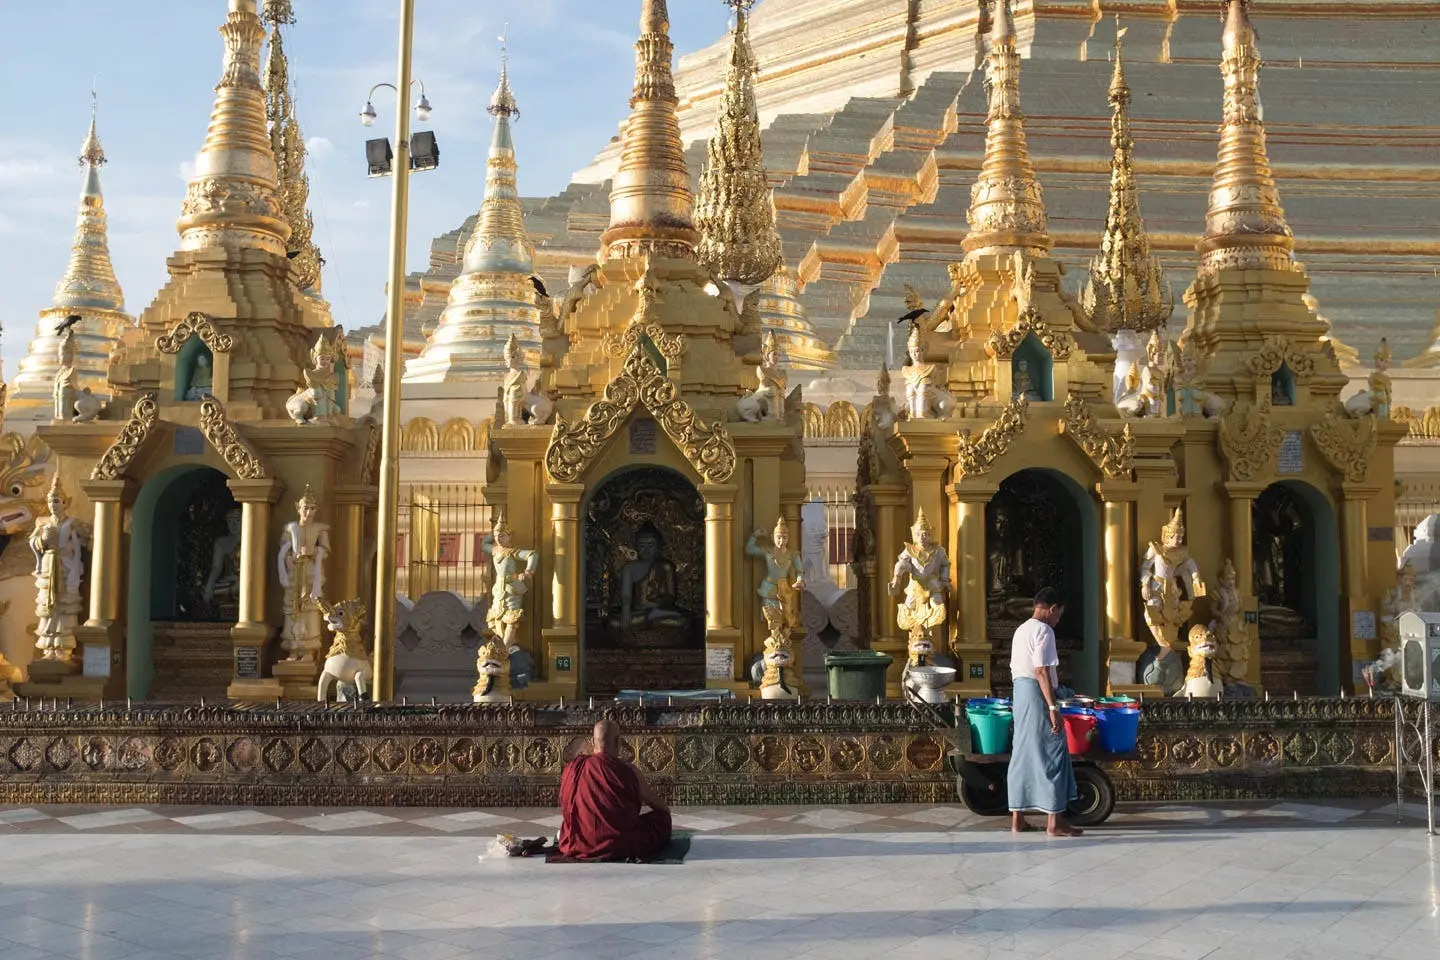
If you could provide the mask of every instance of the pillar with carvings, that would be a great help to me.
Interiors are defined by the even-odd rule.
[[[80,483],[81,489],[95,506],[90,582],[90,606],[88,619],[76,628],[76,639],[82,654],[82,675],[88,678],[103,678],[103,694],[108,697],[120,697],[126,694],[125,625],[123,621],[122,572],[123,515],[126,505],[133,500],[136,488],[130,479],[123,477],[112,480],[87,480]]]
[[[950,487],[949,496],[955,506],[957,555],[952,558],[952,572],[957,588],[952,595],[956,626],[951,646],[957,661],[957,680],[964,696],[983,696],[992,691],[991,665],[992,651],[987,629],[986,592],[986,508],[998,490],[997,484],[974,478],[961,480]]]
[[[237,480],[226,483],[242,510],[239,606],[239,619],[231,631],[235,660],[235,674],[226,694],[232,699],[255,700],[277,698],[283,693],[279,680],[264,677],[264,665],[279,631],[267,621],[266,601],[270,572],[271,544],[269,538],[272,509],[284,490],[284,483],[277,479]]]
[[[1102,499],[1104,523],[1106,680],[1108,689],[1115,693],[1127,692],[1139,683],[1136,668],[1137,661],[1147,648],[1144,638],[1136,636],[1134,610],[1137,588],[1135,569],[1136,552],[1135,537],[1135,505],[1140,495],[1140,484],[1128,481],[1104,481],[1096,487]]]
[[[550,482],[544,488],[550,504],[551,581],[549,585],[551,624],[541,630],[542,650],[536,652],[543,680],[526,688],[525,695],[549,699],[577,696],[579,687],[579,642],[580,598],[583,588],[580,579],[582,545],[579,534],[579,505],[586,489],[582,484]],[[535,615],[538,619],[542,613],[537,609]]]
[[[735,626],[734,559],[736,552],[734,511],[739,489],[735,484],[704,484],[697,487],[706,508],[705,536],[706,606],[706,687],[748,690],[748,684],[742,675],[746,651],[741,649],[741,631]]]

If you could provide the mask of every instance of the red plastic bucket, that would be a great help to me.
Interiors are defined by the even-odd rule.
[[[1069,753],[1073,755],[1083,755],[1090,751],[1096,735],[1097,722],[1094,713],[1088,710],[1070,708],[1062,710],[1062,719]]]

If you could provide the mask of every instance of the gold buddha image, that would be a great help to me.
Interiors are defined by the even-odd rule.
[[[675,564],[665,556],[663,536],[653,523],[646,521],[636,531],[634,538],[635,557],[621,568],[619,582],[619,607],[609,622],[623,645],[667,645],[656,634],[686,631],[692,615],[680,609],[677,600],[677,574]]]

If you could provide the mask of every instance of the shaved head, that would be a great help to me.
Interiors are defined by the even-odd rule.
[[[618,724],[609,719],[602,719],[595,724],[593,731],[593,743],[595,752],[610,755],[618,755],[620,740],[620,729]]]

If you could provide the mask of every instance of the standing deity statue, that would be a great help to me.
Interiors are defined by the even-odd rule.
[[[1163,526],[1160,542],[1150,542],[1140,573],[1140,589],[1145,619],[1158,645],[1158,657],[1152,666],[1155,676],[1171,677],[1162,686],[1174,685],[1176,689],[1183,683],[1183,676],[1173,676],[1179,672],[1171,668],[1171,659],[1180,647],[1180,632],[1190,616],[1193,599],[1206,596],[1206,586],[1186,545],[1183,507],[1176,507],[1169,522]],[[1165,689],[1165,695],[1173,695],[1175,689]]]
[[[946,623],[950,572],[950,563],[946,551],[936,543],[932,525],[921,508],[911,529],[912,539],[899,554],[893,570],[890,588],[892,594],[899,594],[902,578],[906,579],[904,599],[897,607],[897,626],[909,636],[910,666],[930,666],[929,658],[934,646],[931,630]]]
[[[68,317],[57,326],[56,333],[59,339],[57,346],[57,356],[58,368],[55,375],[53,390],[53,420],[69,421],[73,414],[74,403],[76,396],[76,381],[77,377],[74,365],[76,360],[75,327],[81,318],[77,315]]]
[[[75,518],[67,516],[67,501],[57,474],[46,497],[50,515],[37,520],[29,537],[29,544],[36,558],[34,578],[36,588],[37,644],[40,659],[68,662],[76,645],[74,633],[83,607],[80,587],[83,571],[83,534]]]
[[[323,597],[325,561],[330,551],[329,525],[316,520],[319,505],[308,486],[296,504],[298,519],[285,525],[277,561],[280,582],[284,590],[285,625],[282,634],[282,647],[291,661],[313,659],[318,655],[323,639],[323,620],[319,599]]]
[[[759,422],[763,420],[781,421],[785,418],[785,405],[788,377],[781,365],[777,342],[773,331],[767,331],[762,340],[762,355],[760,364],[756,368],[757,388],[737,403],[736,408],[741,418],[749,422]]]
[[[803,559],[800,554],[790,549],[788,525],[783,517],[777,520],[771,538],[771,546],[768,550],[760,544],[764,536],[763,530],[755,530],[747,542],[745,549],[748,555],[764,559],[766,570],[757,592],[761,600],[762,610],[775,610],[783,614],[783,624],[792,629],[800,626],[800,599],[805,589]]]
[[[525,596],[538,567],[539,555],[533,550],[514,548],[511,529],[502,514],[495,523],[491,532],[482,541],[481,550],[491,556],[495,571],[487,617],[487,624],[490,630],[503,641],[505,649],[511,654],[517,650]]]
[[[935,383],[936,364],[925,362],[927,343],[924,331],[920,323],[912,324],[907,340],[907,363],[901,370],[905,383],[905,414],[912,419],[947,419],[954,410],[955,402],[953,396]]]
[[[1236,570],[1232,561],[1227,558],[1222,566],[1212,607],[1216,616],[1212,627],[1219,645],[1217,660],[1222,679],[1227,686],[1246,684],[1251,650],[1251,640],[1248,628],[1244,621]]]

